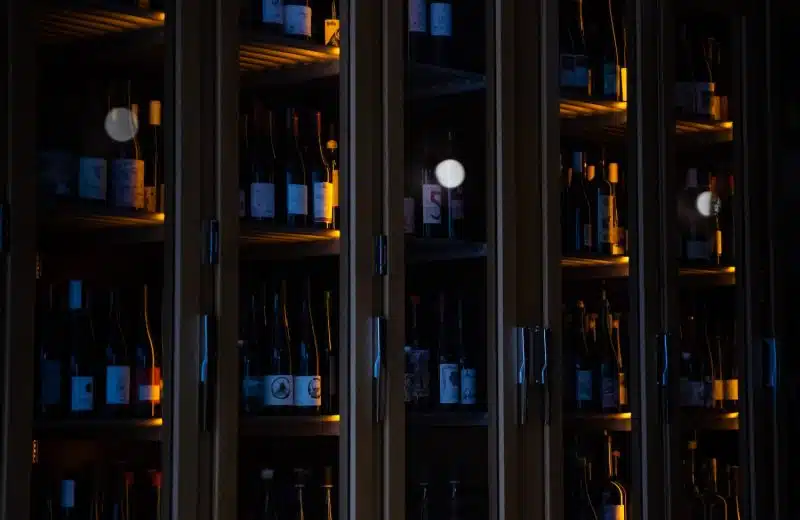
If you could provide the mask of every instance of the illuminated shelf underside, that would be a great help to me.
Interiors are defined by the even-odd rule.
[[[160,27],[164,25],[164,13],[139,10],[122,10],[94,9],[50,8],[40,14],[38,28],[39,41],[43,43],[57,43],[82,39],[94,38],[111,33],[118,33]]]
[[[688,431],[693,430],[710,431],[737,431],[739,427],[739,412],[726,412],[719,410],[680,408],[679,422],[681,430]],[[601,430],[631,432],[632,415],[630,412],[614,413],[586,412],[574,412],[566,414],[565,423],[574,429],[591,430]]]

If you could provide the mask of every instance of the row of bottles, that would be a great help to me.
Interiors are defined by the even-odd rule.
[[[717,173],[713,171],[700,172],[698,168],[692,167],[686,170],[685,184],[679,199],[685,224],[682,239],[681,260],[686,264],[713,265],[731,265],[735,264],[736,244],[735,236],[736,228],[733,207],[735,187],[733,173]]]
[[[152,99],[146,102],[146,117],[144,109],[133,95],[131,81],[111,83],[104,92],[98,83],[89,83],[85,92],[80,95],[83,99],[70,107],[59,107],[45,117],[40,133],[38,161],[40,188],[44,196],[76,199],[96,205],[103,205],[154,212],[163,210],[164,185],[163,164],[162,108],[160,100]],[[78,131],[63,123],[64,119],[81,123]],[[80,114],[71,114],[77,107],[84,112]],[[143,132],[142,123],[147,120],[147,130]]]
[[[153,333],[148,304],[147,285],[136,295],[124,293],[131,298],[123,300],[120,289],[88,291],[81,280],[73,280],[68,283],[67,297],[56,300],[54,286],[49,287],[45,301],[41,302],[37,331],[38,354],[35,411],[41,417],[160,417],[163,382],[161,371],[161,351],[157,341],[159,336]],[[107,301],[98,305],[90,304],[91,297]]]
[[[727,465],[723,467],[718,458],[707,458],[699,465],[697,454],[698,444],[697,440],[689,440],[683,461],[684,495],[685,502],[682,517],[688,520],[738,520],[742,519],[739,498],[740,469],[738,465]],[[724,485],[719,481],[724,480]]]
[[[260,489],[252,503],[257,505],[247,505],[244,518],[250,518],[262,520],[283,520],[313,518],[332,520],[337,516],[335,501],[336,494],[333,467],[325,466],[319,476],[305,468],[293,468],[291,472],[285,471],[283,473],[272,468],[264,468],[259,471]],[[318,490],[315,484],[318,479]]]
[[[275,111],[265,109],[260,103],[255,103],[252,112],[241,116],[241,130],[240,217],[285,224],[292,227],[312,227],[322,229],[332,229],[339,226],[339,178],[338,147],[334,121],[329,124],[327,139],[323,139],[322,112],[301,112],[293,108],[286,109],[283,129],[280,133]]]
[[[678,24],[676,56],[677,62],[674,92],[676,113],[680,117],[702,118],[717,121],[728,120],[728,99],[725,78],[720,77],[729,64],[723,64],[721,41],[710,31],[704,31],[695,24]]]
[[[240,343],[242,384],[242,413],[254,415],[315,414],[323,413],[330,414],[338,413],[337,362],[335,347],[337,343],[335,318],[337,314],[331,291],[326,291],[315,301],[310,280],[298,285],[303,288],[291,294],[300,294],[300,302],[288,301],[287,283],[284,279],[271,287],[265,285],[260,292],[251,294],[248,313],[243,311],[244,323]],[[299,302],[299,320],[290,320],[290,307],[298,308]]]
[[[567,508],[565,517],[571,520],[599,519],[627,520],[628,492],[619,470],[621,451],[614,449],[614,439],[606,432],[604,436],[604,444],[602,450],[594,457],[587,456],[582,449],[576,446],[574,464],[571,468],[574,480],[571,484],[570,500],[565,504]],[[580,444],[578,439],[575,444]]]
[[[406,176],[404,204],[404,232],[408,235],[430,238],[440,238],[461,239],[465,238],[465,215],[464,184],[466,177],[463,164],[458,159],[454,132],[450,130],[442,140],[437,141],[424,139],[421,149],[421,156],[414,159],[414,174]]]
[[[452,50],[453,24],[453,0],[408,0],[408,45],[409,57],[415,61],[426,60],[438,65],[447,65]]]
[[[421,326],[420,297],[415,295],[409,297],[407,317],[405,356],[405,401],[408,406],[418,410],[423,410],[434,406],[440,409],[462,409],[474,407],[478,402],[477,367],[476,358],[473,353],[474,345],[468,345],[465,341],[463,300],[459,298],[454,303],[447,299],[444,293],[440,293],[436,312],[437,322],[435,327],[437,336],[434,347],[434,340],[420,335]]]
[[[137,469],[121,463],[114,463],[102,466],[95,466],[77,471],[66,471],[59,480],[55,480],[49,468],[42,464],[34,463],[33,468],[32,518],[47,520],[68,520],[82,518],[124,520],[156,520],[161,518],[162,483],[162,472],[156,469]]]
[[[621,313],[612,312],[605,290],[601,290],[598,313],[587,312],[585,303],[579,300],[571,310],[565,314],[565,342],[568,352],[572,352],[574,369],[566,373],[572,378],[571,385],[574,391],[572,402],[577,410],[601,410],[605,412],[620,412],[628,407],[628,396],[623,357],[624,349],[620,324],[622,317]]]
[[[242,0],[242,18],[257,30],[304,40],[319,40],[325,45],[333,47],[340,47],[340,22],[338,18],[336,0],[311,1],[307,0]],[[318,15],[316,10],[311,8],[319,6],[329,7],[327,14]],[[319,12],[326,12],[320,8]]]

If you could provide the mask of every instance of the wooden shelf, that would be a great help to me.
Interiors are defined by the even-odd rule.
[[[328,436],[338,436],[340,431],[340,415],[318,415],[316,416],[243,416],[240,420],[240,433],[244,436],[256,437],[260,436],[271,437],[305,437]]]
[[[463,427],[486,427],[488,424],[488,413],[483,411],[466,411],[455,410],[451,411],[416,412],[412,411],[407,414],[407,425],[410,427],[421,428],[440,428]]]
[[[165,16],[163,12],[129,8],[118,8],[111,10],[104,8],[70,8],[48,7],[40,11],[38,19],[38,42],[45,44],[59,44],[100,37],[111,34],[116,34],[163,27]]]
[[[70,440],[95,440],[102,441],[106,440],[121,441],[127,440],[148,441],[157,441],[161,440],[162,424],[162,419],[110,419],[88,418],[86,419],[70,419],[38,420],[34,421],[33,436],[38,440],[47,439]]]
[[[567,427],[580,430],[599,431],[607,430],[608,431],[627,432],[631,431],[631,416],[630,412],[613,413],[589,412],[578,411],[565,414],[565,423]]]
[[[697,430],[702,431],[735,431],[739,429],[738,413],[730,413],[719,410],[703,409],[681,408],[679,422],[681,429],[685,431]],[[631,432],[631,412],[614,413],[586,412],[578,411],[565,414],[565,423],[567,427],[578,430],[599,431],[605,430],[610,431]]]
[[[561,264],[564,269],[564,279],[571,280],[605,279],[624,278],[629,277],[629,256],[612,256],[586,255],[584,256],[571,256],[562,258]],[[735,268],[731,266],[686,267],[679,267],[679,275],[682,280],[695,284],[718,286],[727,286],[735,284]]]

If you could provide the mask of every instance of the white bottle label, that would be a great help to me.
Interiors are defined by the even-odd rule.
[[[308,215],[307,186],[303,184],[289,184],[287,187],[287,213],[290,215]]]
[[[124,366],[106,366],[106,403],[114,405],[125,405],[130,403],[130,367]]]
[[[725,399],[731,401],[738,401],[739,397],[739,390],[738,379],[728,379],[724,381],[725,385],[724,393],[725,395]]]
[[[423,220],[423,224],[441,224],[442,220],[442,187],[438,184],[423,184],[423,198],[422,202]]]
[[[114,205],[118,207],[125,207],[139,209],[144,208],[144,161],[132,159],[118,159],[113,161],[112,166],[112,185],[114,201]]]
[[[75,490],[76,484],[74,480],[61,480],[61,507],[65,509],[71,509],[75,507]]]
[[[458,404],[460,397],[460,373],[458,364],[452,363],[439,363],[439,373],[440,393],[439,400],[440,404]]]
[[[89,376],[73,376],[71,379],[71,411],[91,411],[93,408],[93,377]]]
[[[404,233],[413,234],[415,230],[415,200],[411,197],[405,197],[403,206],[404,212]]]
[[[452,5],[448,3],[433,2],[430,7],[431,19],[431,28],[430,30],[431,36],[440,37],[452,37]]]
[[[96,200],[106,200],[107,194],[107,164],[106,160],[102,158],[86,157],[81,157],[79,161],[79,171],[78,194],[80,198]]]
[[[603,520],[625,520],[625,505],[605,505],[603,508]]]
[[[138,390],[138,400],[144,402],[154,402],[158,403],[161,399],[161,389],[160,385],[139,385]]]
[[[295,406],[302,407],[312,407],[321,406],[321,376],[294,376],[294,396]]]
[[[293,376],[289,375],[269,375],[264,377],[264,404],[268,406],[292,406],[294,403],[293,389],[294,387]]]
[[[261,397],[263,398],[261,393],[262,389],[262,378],[250,376],[243,377],[243,389],[242,387],[243,396],[247,398]]]
[[[284,21],[284,9],[282,0],[262,0],[262,17],[261,22],[269,24],[278,24],[282,25]]]
[[[613,243],[612,237],[612,233],[614,209],[614,205],[615,201],[613,196],[605,196],[599,195],[597,208],[598,214],[598,239],[600,243]]]
[[[450,218],[453,220],[463,220],[464,216],[464,209],[463,200],[459,199],[455,199],[451,198],[449,204]]]
[[[577,401],[592,401],[592,370],[576,370],[576,397]]]
[[[247,207],[246,202],[246,198],[245,191],[241,189],[239,191],[239,215],[240,217],[244,217],[247,215],[246,211]]]
[[[408,9],[408,22],[409,32],[427,33],[427,5],[426,0],[409,0]]]
[[[330,224],[333,220],[333,183],[323,182],[315,182],[313,186],[314,204],[314,222]]]
[[[251,183],[250,188],[250,215],[254,218],[275,218],[275,185],[271,183]]]
[[[461,370],[460,387],[460,403],[466,405],[476,404],[476,381],[477,371],[473,368],[464,368]]]
[[[284,9],[284,33],[290,35],[311,36],[311,20],[312,12],[310,7],[301,5],[286,5]]]

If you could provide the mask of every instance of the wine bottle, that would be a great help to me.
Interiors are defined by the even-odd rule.
[[[450,66],[452,41],[453,37],[453,4],[452,0],[432,0],[430,6],[430,38],[432,53],[433,63],[440,66]]]
[[[135,349],[136,355],[134,381],[134,412],[137,417],[148,418],[161,417],[162,393],[163,383],[161,369],[162,352],[155,342],[150,323],[149,312],[148,285],[143,285],[137,329],[137,336]]]
[[[153,517],[156,520],[161,520],[162,516],[161,512],[162,508],[161,505],[162,483],[163,477],[161,471],[155,470],[150,471],[153,497],[152,504]]]
[[[328,140],[326,142],[326,150],[327,162],[330,168],[333,187],[333,227],[338,229],[341,225],[340,204],[339,199],[340,195],[339,191],[340,187],[339,178],[340,173],[339,169],[338,146],[336,126],[333,122],[329,126]]]
[[[122,107],[112,107],[112,113],[117,114],[118,121],[106,125],[115,125],[117,132],[112,132],[112,137],[116,135],[121,139],[119,143],[117,156],[112,162],[112,187],[114,206],[141,210],[144,206],[144,163],[138,136],[139,124],[139,107],[131,101],[131,84],[128,80]]]
[[[326,159],[322,138],[322,117],[320,112],[315,113],[316,142],[314,147],[319,151],[311,153],[310,166],[313,194],[313,227],[330,230],[333,226],[333,195],[334,189],[331,168]]]
[[[578,301],[573,315],[571,331],[573,350],[575,354],[575,390],[576,394],[575,401],[577,409],[588,409],[593,407],[595,401],[593,392],[595,375],[595,368],[592,357],[592,353],[589,349],[586,332],[587,318],[584,301]]]
[[[688,315],[682,328],[681,347],[681,354],[682,358],[680,375],[681,395],[681,401],[684,406],[697,407],[705,406],[705,379],[704,375],[705,365],[703,361],[705,357],[700,348],[698,333],[698,325],[694,315]]]
[[[739,520],[742,518],[739,498],[739,493],[740,467],[736,465],[730,465],[727,467],[728,477],[728,486],[727,501],[731,520]]]
[[[703,360],[705,368],[703,372],[702,379],[704,398],[702,406],[706,408],[713,408],[716,402],[721,402],[723,395],[719,393],[720,387],[715,388],[715,381],[721,378],[718,373],[715,355],[713,351],[708,327],[709,315],[705,308],[699,321],[700,328],[699,335],[699,350]],[[719,392],[715,395],[715,391]]]
[[[612,254],[617,255],[624,255],[627,250],[627,234],[625,206],[625,197],[622,186],[619,181],[619,163],[612,162],[608,164],[609,180],[614,198],[613,221],[613,235]]]
[[[337,14],[336,0],[331,0],[331,7],[330,18],[327,18],[324,23],[324,45],[335,48],[339,48],[341,44],[340,25],[340,21]]]
[[[39,355],[38,363],[39,389],[37,404],[37,415],[43,417],[54,417],[63,414],[64,396],[69,394],[64,388],[64,379],[63,374],[64,366],[62,342],[56,340],[56,332],[59,327],[59,318],[55,308],[53,297],[53,287],[49,284],[47,292],[47,306],[45,310],[40,307],[39,324],[36,331]]]
[[[295,481],[294,485],[295,491],[295,513],[293,517],[294,520],[305,520],[305,513],[304,494],[306,482],[308,476],[306,470],[298,468],[294,468],[294,477]]]
[[[334,414],[338,412],[338,360],[334,346],[337,342],[336,329],[334,325],[334,307],[332,295],[331,291],[325,291],[324,295],[325,305],[326,327],[326,336],[324,348],[325,364],[327,367],[327,377],[323,378],[325,399],[324,408],[326,413]]]
[[[698,221],[699,215],[692,215],[689,222],[689,226],[683,237],[683,251],[684,261],[692,263],[708,264],[710,256],[710,244],[708,240],[701,231]],[[700,193],[698,178],[698,170],[690,167],[687,171],[684,191],[687,199],[694,201]]]
[[[602,518],[605,520],[626,520],[626,504],[624,487],[619,483],[614,470],[614,466],[612,448],[612,438],[606,431],[606,458],[607,468],[606,477],[602,483],[600,496],[601,500]]]
[[[685,505],[686,505],[685,517],[691,519],[702,518],[704,508],[700,489],[696,471],[696,460],[697,440],[690,440],[687,447],[686,474],[684,484]]]
[[[586,98],[589,94],[590,77],[587,53],[586,38],[583,21],[583,2],[577,2],[572,4],[568,4],[565,8],[575,10],[567,13],[560,19],[568,21],[567,27],[561,33],[566,35],[566,41],[570,42],[566,48],[562,45],[560,52],[560,83],[562,95],[569,97]],[[579,172],[584,172],[583,168]]]
[[[427,0],[407,0],[408,4],[408,56],[411,61],[418,61],[424,56],[426,43],[428,38],[428,23]]]
[[[460,403],[462,407],[475,405],[477,401],[477,369],[473,358],[470,354],[469,350],[465,343],[464,336],[463,303],[461,299],[457,300],[457,333],[456,338],[457,344],[454,350],[459,353],[460,381]]]
[[[307,40],[311,40],[312,30],[312,11],[309,0],[284,0],[284,35],[292,37]]]
[[[599,178],[596,183],[597,191],[597,240],[598,252],[604,255],[612,255],[614,252],[614,246],[615,242],[613,234],[614,226],[614,219],[616,202],[611,182],[609,182],[609,176],[603,164],[603,177]]]
[[[610,305],[604,288],[601,292],[601,299],[600,314],[597,326],[598,353],[600,357],[601,395],[601,406],[603,411],[610,412],[619,411],[620,402],[619,397],[619,362],[618,355],[612,342]]]
[[[728,513],[728,504],[724,497],[719,493],[718,484],[718,462],[716,458],[711,458],[706,469],[706,476],[708,484],[702,498],[705,510],[703,518],[709,520],[726,520],[729,518]]]
[[[333,520],[334,516],[333,492],[334,482],[333,470],[330,466],[326,466],[323,470],[323,485],[322,485],[324,497],[324,520]]]
[[[443,236],[443,188],[436,180],[434,174],[434,169],[435,165],[428,153],[427,142],[423,149],[422,182],[422,218],[423,236],[427,238],[438,237]]]
[[[294,386],[290,342],[291,338],[286,305],[286,282],[281,280],[279,290],[273,294],[273,309],[271,326],[272,338],[264,378],[264,404],[268,413],[273,414],[288,414],[294,404]]]
[[[108,137],[103,128],[98,128],[97,121],[102,121],[110,107],[105,107],[95,83],[91,82],[88,87],[88,94],[86,102],[89,108],[84,114],[83,128],[82,149],[78,162],[78,174],[77,191],[79,199],[94,201],[100,203],[105,203],[107,199],[108,177],[108,166],[106,158],[109,154],[108,143]]]
[[[598,217],[598,196],[600,179],[597,178],[595,165],[590,164],[585,164],[586,173],[585,182],[590,206],[589,227],[592,233],[590,241],[591,243],[589,252],[599,252],[600,247],[598,241],[599,236]]]
[[[429,404],[430,396],[430,350],[423,346],[420,340],[418,319],[420,300],[419,296],[411,295],[408,300],[406,319],[406,344],[404,348],[406,359],[405,379],[406,403],[415,408],[420,409],[426,408]]]
[[[734,175],[727,175],[727,192],[724,196],[721,202],[720,218],[720,224],[722,236],[722,262],[724,265],[731,266],[735,265],[736,255],[736,220],[734,216],[735,184]]]
[[[130,412],[131,394],[131,361],[129,349],[125,339],[119,317],[119,293],[112,289],[109,293],[109,301],[106,336],[104,344],[105,356],[105,387],[104,414],[110,416],[121,416]]]
[[[619,400],[619,406],[621,410],[628,405],[628,391],[625,370],[622,353],[623,352],[622,341],[622,337],[620,328],[621,314],[615,312],[612,316],[612,344],[617,360],[619,388],[618,392]]]
[[[69,520],[76,519],[77,515],[75,510],[76,506],[76,484],[75,480],[69,479],[61,480],[60,520]]]
[[[144,190],[145,204],[147,211],[151,212],[164,211],[164,177],[162,172],[161,159],[162,161],[161,152],[162,147],[161,138],[161,102],[158,100],[151,100],[149,104],[149,109],[148,113],[151,130],[151,135],[149,160],[145,167],[145,186]]]
[[[451,239],[460,239],[464,238],[464,223],[465,219],[464,196],[464,186],[463,181],[457,186],[447,188],[448,229],[448,237]],[[445,157],[451,159],[455,156],[454,151],[454,135],[451,130],[447,136],[447,144],[445,148]]]
[[[717,177],[714,175],[710,175],[709,186],[708,192],[711,197],[710,207],[711,225],[710,235],[711,257],[711,262],[716,265],[722,265],[723,249],[723,235],[721,227],[720,211],[721,209],[721,200],[719,194],[719,187],[717,183]]]
[[[459,403],[460,395],[460,376],[458,354],[453,350],[453,346],[448,334],[446,316],[446,301],[444,293],[440,293],[439,300],[438,351],[439,404],[446,408]]]
[[[79,280],[71,280],[69,284],[68,297],[69,313],[70,377],[70,413],[74,416],[83,416],[91,414],[95,411],[95,384],[94,369],[97,361],[95,336],[90,313],[84,306],[83,293],[83,283]]]
[[[266,111],[264,124],[265,136],[263,146],[259,144],[261,140],[258,136],[257,118],[253,117],[253,124],[250,134],[246,136],[249,148],[248,153],[250,164],[250,183],[249,187],[250,201],[250,216],[255,219],[262,220],[273,220],[275,216],[275,183],[276,157],[273,138],[273,116],[272,111]]]
[[[274,480],[274,470],[270,468],[263,468],[260,473],[263,489],[263,505],[259,520],[278,520],[278,513],[273,494]]]
[[[265,308],[259,303],[255,294],[251,294],[250,301],[250,313],[248,327],[248,339],[244,341],[241,347],[242,401],[242,412],[249,415],[256,414],[263,405],[263,376],[260,371],[259,354],[265,346],[264,338],[265,328],[264,324]]]
[[[570,239],[565,245],[565,251],[572,253],[588,252],[592,250],[593,240],[591,206],[589,199],[587,182],[585,176],[586,168],[584,167],[585,159],[585,153],[577,151],[572,153],[572,159],[571,178],[569,184],[567,226],[569,230]]]
[[[727,361],[725,364],[725,372],[723,373],[724,381],[724,397],[725,401],[724,405],[725,409],[732,412],[738,410],[739,392],[739,375],[737,355],[735,327],[735,322],[731,322],[728,328],[727,343],[724,357]]]
[[[283,0],[253,0],[254,4],[254,12],[258,14],[255,18],[255,24],[257,29],[279,34],[283,31],[284,25],[284,9]]]
[[[285,163],[286,181],[286,191],[287,224],[293,227],[302,227],[306,225],[308,213],[308,194],[306,176],[306,167],[300,143],[299,120],[297,113],[292,109],[287,109],[287,130]]]
[[[722,338],[718,331],[711,339],[712,357],[715,361],[712,365],[712,385],[711,390],[712,398],[711,407],[718,409],[724,409],[725,393],[725,376],[727,367],[724,360],[723,355]]]
[[[294,387],[295,405],[303,414],[314,413],[319,413],[322,406],[320,365],[318,344],[313,320],[311,302],[311,285],[310,280],[306,280],[305,286],[305,297],[302,303],[301,332],[297,345],[296,368],[294,375]]]

